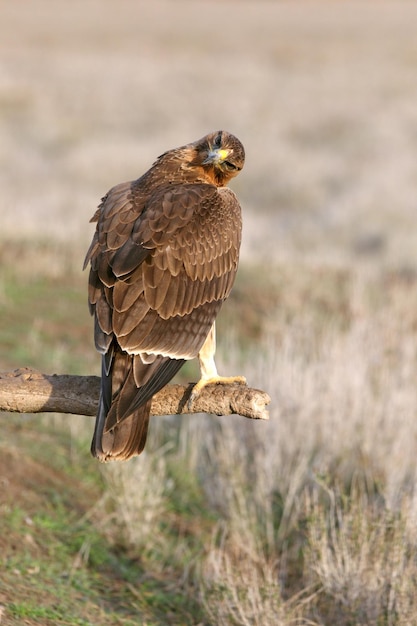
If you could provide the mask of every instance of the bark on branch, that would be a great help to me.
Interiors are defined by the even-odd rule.
[[[10,372],[0,372],[0,411],[25,413],[54,412],[84,415],[95,415],[98,407],[100,384],[100,378],[95,376],[53,375],[47,375],[29,368],[23,368]],[[270,419],[266,407],[270,401],[269,396],[263,391],[240,385],[214,385],[204,388],[193,403],[192,410],[188,410],[187,403],[193,384],[187,385],[168,385],[153,397],[151,414],[156,416],[173,414],[204,413],[223,415],[238,414],[251,419]]]

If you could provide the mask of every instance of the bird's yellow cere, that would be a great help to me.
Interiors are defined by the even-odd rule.
[[[230,151],[226,149],[219,149],[217,153],[220,161],[222,161],[226,160],[230,153]]]

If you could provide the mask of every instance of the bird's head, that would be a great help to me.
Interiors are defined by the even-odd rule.
[[[243,167],[245,159],[245,152],[242,144],[235,136],[225,131],[216,131],[204,137],[200,140],[194,143],[196,154],[195,163],[201,166],[208,177],[213,179],[214,184],[218,186],[225,186],[232,178],[238,174]]]

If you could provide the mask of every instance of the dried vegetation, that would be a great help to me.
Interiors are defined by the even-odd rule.
[[[105,9],[91,0],[72,2],[64,20],[57,4],[37,0],[37,12],[23,12],[14,2],[2,3],[0,72],[2,225],[0,301],[8,321],[0,339],[7,348],[1,367],[47,364],[56,369],[90,374],[96,357],[87,347],[91,320],[80,309],[85,281],[78,270],[91,233],[87,223],[101,194],[112,184],[140,174],[161,151],[222,126],[237,134],[247,147],[247,165],[234,186],[245,208],[245,228],[241,274],[220,321],[220,371],[244,372],[251,385],[266,389],[272,398],[270,423],[251,423],[238,418],[189,417],[153,421],[148,451],[125,466],[102,466],[88,518],[115,553],[129,556],[141,575],[124,574],[132,593],[126,603],[136,622],[256,626],[407,625],[417,623],[417,455],[417,296],[416,199],[417,85],[416,6],[412,3],[167,2],[107,2]],[[71,463],[87,466],[87,428],[77,421],[68,430]],[[93,572],[95,564],[80,547],[78,566]],[[70,341],[71,328],[80,335],[84,357]],[[166,607],[164,621],[151,612],[155,606]],[[12,615],[9,587],[1,598]],[[71,301],[61,288],[65,279],[71,286]]]

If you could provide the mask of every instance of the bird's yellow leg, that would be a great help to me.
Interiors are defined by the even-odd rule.
[[[215,323],[214,323],[198,355],[200,367],[201,377],[199,381],[193,387],[188,403],[188,408],[190,409],[194,400],[205,386],[213,384],[231,384],[236,383],[246,385],[246,378],[242,376],[223,377],[218,375],[217,369],[215,364],[214,357],[216,346]]]

